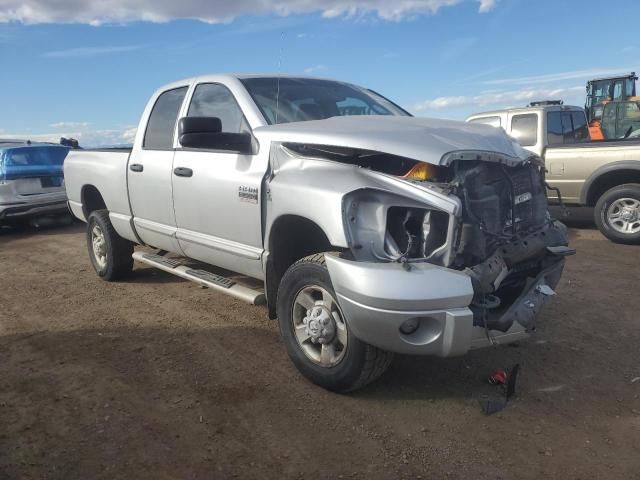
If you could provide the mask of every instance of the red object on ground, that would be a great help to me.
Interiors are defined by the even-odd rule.
[[[501,369],[497,369],[499,370],[496,370],[490,375],[488,379],[490,384],[497,385],[503,385],[506,383],[507,379],[507,375],[505,371]]]

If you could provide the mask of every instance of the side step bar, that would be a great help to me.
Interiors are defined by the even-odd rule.
[[[231,296],[254,305],[262,305],[266,303],[265,295],[262,291],[256,290],[240,284],[231,279],[220,276],[208,271],[197,269],[181,264],[179,260],[172,259],[149,253],[138,251],[133,253],[133,259],[206,287]]]

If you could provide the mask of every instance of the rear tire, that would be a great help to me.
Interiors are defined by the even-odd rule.
[[[89,215],[87,227],[87,246],[92,265],[98,276],[107,281],[114,281],[125,277],[130,274],[133,268],[133,243],[119,236],[111,224],[107,210],[96,210]]]
[[[320,253],[303,258],[289,267],[282,279],[278,290],[277,303],[277,314],[281,333],[289,356],[294,364],[303,375],[312,382],[329,390],[342,393],[357,390],[375,380],[384,373],[391,363],[393,355],[358,340],[351,331],[336,301],[337,296],[332,286],[328,270],[325,264],[325,253]],[[327,319],[329,335],[325,337],[320,334],[322,342],[313,342],[312,338],[300,340],[306,336],[304,320],[300,317],[306,318],[308,322]],[[325,347],[332,352],[323,357]],[[321,326],[323,334],[326,330]]]
[[[594,211],[594,219],[598,228],[603,235],[615,243],[630,244],[640,244],[640,184],[627,184],[612,188],[607,191],[598,199]]]

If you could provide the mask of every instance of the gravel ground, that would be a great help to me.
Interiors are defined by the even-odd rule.
[[[130,280],[111,284],[100,281],[89,266],[82,224],[58,228],[13,230],[0,228],[0,479],[269,478],[487,478],[640,479],[640,295],[640,247],[613,245],[593,229],[571,229],[572,243],[579,254],[569,259],[556,299],[544,309],[536,336],[521,344],[473,352],[459,359],[397,357],[390,370],[378,382],[355,394],[339,396],[310,385],[291,365],[279,338],[276,323],[268,320],[263,307],[252,307],[139,264]],[[503,411],[490,417],[482,414],[479,401],[500,391],[486,382],[487,373],[496,368],[509,368],[518,362],[522,366],[517,398]]]

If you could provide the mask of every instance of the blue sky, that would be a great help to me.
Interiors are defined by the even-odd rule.
[[[541,98],[563,98],[565,102],[583,105],[585,80],[601,75],[640,69],[640,44],[637,38],[636,0],[617,0],[613,9],[601,1],[581,0],[313,0],[245,0],[233,2],[202,0],[113,0],[104,6],[81,0],[59,0],[55,6],[45,0],[0,0],[0,55],[2,59],[0,135],[54,140],[63,135],[78,136],[84,145],[121,143],[130,140],[150,93],[164,83],[199,74],[219,72],[276,72],[308,74],[354,82],[377,90],[417,115],[461,119],[472,112],[522,104]]]

